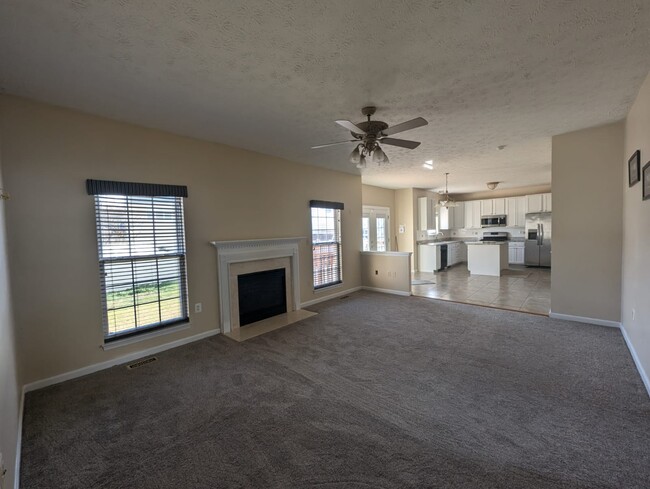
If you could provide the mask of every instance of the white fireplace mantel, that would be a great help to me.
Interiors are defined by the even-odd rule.
[[[291,265],[292,291],[293,304],[287,304],[289,310],[300,310],[299,251],[299,243],[307,238],[301,237],[292,237],[288,238],[278,238],[247,240],[217,241],[209,242],[217,249],[219,296],[221,328],[221,332],[228,333],[232,331],[232,320],[230,278],[230,264],[238,263],[286,257],[290,258]]]

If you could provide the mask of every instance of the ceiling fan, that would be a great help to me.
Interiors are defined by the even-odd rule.
[[[389,162],[388,158],[382,149],[379,143],[411,149],[418,147],[421,143],[414,141],[387,137],[394,134],[427,125],[428,123],[424,118],[420,117],[392,126],[382,121],[371,120],[371,116],[377,111],[375,106],[362,107],[362,114],[367,117],[367,121],[356,124],[346,120],[336,120],[335,122],[350,131],[354,139],[321,145],[313,146],[312,149],[316,149],[353,142],[358,144],[350,155],[350,162],[356,164],[357,168],[366,168],[366,158],[372,156],[372,160],[379,164]]]

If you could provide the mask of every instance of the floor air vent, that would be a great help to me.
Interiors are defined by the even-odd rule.
[[[149,357],[151,358],[144,359],[134,363],[127,365],[127,369],[134,369],[145,365],[153,362],[157,361],[157,357]]]

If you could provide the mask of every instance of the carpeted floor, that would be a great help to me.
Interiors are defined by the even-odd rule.
[[[650,479],[650,402],[619,331],[615,329],[560,321],[533,315],[447,302],[363,292],[312,307],[320,315],[244,343],[234,343],[221,335],[156,355],[160,360],[131,371],[122,366],[28,394],[24,422],[21,487],[25,488],[349,488],[648,488]]]

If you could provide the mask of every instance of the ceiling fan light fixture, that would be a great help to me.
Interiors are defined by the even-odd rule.
[[[387,159],[386,155],[383,151],[379,145],[377,145],[375,150],[373,152],[373,161],[380,164],[386,161]]]
[[[487,182],[487,188],[490,190],[495,190],[500,182],[496,181],[494,182]]]
[[[356,165],[357,168],[362,169],[366,168],[367,166],[366,158],[365,155],[361,154],[359,160]]]
[[[362,145],[358,145],[352,152],[350,155],[350,162],[354,164],[358,164],[359,163],[362,156],[360,152],[360,146]]]

